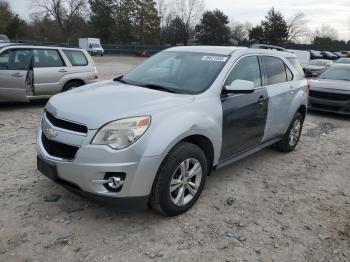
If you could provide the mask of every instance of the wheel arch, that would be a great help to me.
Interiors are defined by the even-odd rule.
[[[74,82],[78,82],[82,84],[83,85],[85,85],[85,81],[81,80],[83,79],[76,78],[74,79],[70,79],[64,83],[63,88],[68,84]]]

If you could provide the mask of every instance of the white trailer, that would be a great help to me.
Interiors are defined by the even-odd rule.
[[[101,45],[100,40],[99,38],[79,38],[79,47],[86,50],[91,54],[89,55],[99,55],[103,56],[104,54],[104,50]]]

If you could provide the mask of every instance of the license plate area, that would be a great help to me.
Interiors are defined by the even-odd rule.
[[[57,170],[56,166],[54,164],[50,164],[46,162],[38,156],[37,159],[37,169],[44,175],[49,178],[53,180],[57,180],[58,179]]]

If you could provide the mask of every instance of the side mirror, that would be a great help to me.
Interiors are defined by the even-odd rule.
[[[255,83],[251,81],[243,80],[241,80],[237,79],[239,80],[234,80],[229,86],[225,86],[225,91],[228,93],[253,93],[255,89]]]

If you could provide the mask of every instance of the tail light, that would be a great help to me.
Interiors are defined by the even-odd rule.
[[[95,74],[95,78],[96,80],[99,79],[98,72],[96,66],[94,68]]]

